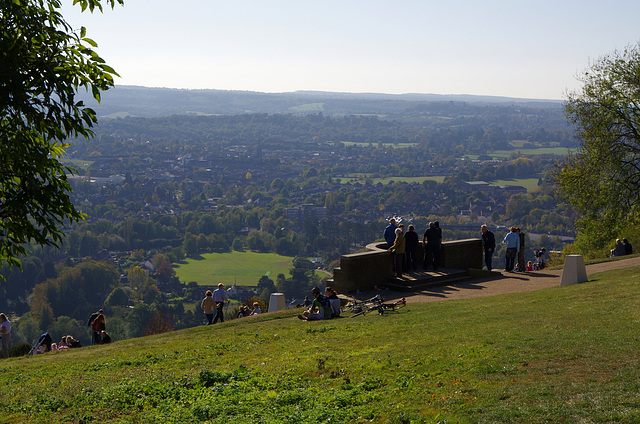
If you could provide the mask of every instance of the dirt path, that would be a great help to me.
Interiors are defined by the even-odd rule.
[[[537,290],[546,288],[559,286],[562,274],[562,269],[548,270],[524,273],[514,273],[502,272],[502,278],[483,278],[450,285],[437,286],[424,290],[408,293],[389,291],[380,292],[386,300],[393,300],[405,297],[408,303],[431,302],[455,299],[463,299]],[[631,267],[640,266],[640,256],[611,261],[586,266],[588,276],[600,272]],[[367,294],[363,294],[361,298],[366,298]]]

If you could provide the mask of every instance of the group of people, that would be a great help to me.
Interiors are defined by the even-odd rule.
[[[535,253],[536,259],[535,265],[532,261],[525,262],[525,235],[519,227],[511,227],[509,232],[505,236],[502,243],[506,245],[505,262],[505,272],[512,272],[514,271],[521,272],[531,271],[541,269],[546,266],[546,250],[544,247]],[[492,264],[492,260],[496,245],[494,233],[490,231],[486,225],[481,225],[481,238],[484,251],[484,259],[486,267],[490,271],[493,269]]]
[[[246,305],[241,305],[238,312],[238,316],[236,317],[240,318],[259,314],[262,312],[260,306],[258,302],[253,302],[253,309],[250,308]]]
[[[623,240],[617,239],[616,241],[616,245],[611,251],[611,257],[615,257],[619,256],[628,255],[633,253],[632,245],[630,244],[626,238],[621,239]]]
[[[418,262],[416,253],[419,242],[419,237],[413,225],[409,225],[405,234],[405,225],[401,223],[396,226],[396,220],[392,217],[389,221],[389,225],[385,228],[383,236],[387,244],[387,249],[393,253],[393,267],[396,277],[401,278],[404,270],[409,271],[416,271]],[[423,269],[427,271],[430,267],[435,271],[441,266],[442,231],[437,220],[429,223],[429,227],[425,232],[422,238],[423,249],[424,253],[423,262]]]
[[[39,339],[39,344],[33,353],[38,354],[49,352],[53,352],[60,351],[73,348],[82,347],[81,343],[72,336],[70,335],[62,336],[62,337],[59,343],[53,343],[51,338],[46,332],[40,340]]]
[[[302,314],[298,315],[298,319],[310,321],[335,318],[340,316],[340,300],[335,290],[328,285],[323,296],[319,287],[315,287],[310,291],[314,299],[308,307]]]
[[[222,283],[218,283],[218,289],[213,291],[209,290],[206,291],[205,296],[201,303],[201,307],[203,310],[207,320],[207,325],[215,324],[219,321],[224,323],[224,305],[226,301],[227,305],[230,301]]]

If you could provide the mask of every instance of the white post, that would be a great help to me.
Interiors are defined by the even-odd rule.
[[[560,286],[566,286],[576,284],[588,281],[584,260],[582,255],[567,255],[565,259]]]
[[[285,301],[285,297],[284,293],[272,293],[270,296],[270,300],[268,310],[268,312],[271,312],[280,310],[285,309],[286,306]]]

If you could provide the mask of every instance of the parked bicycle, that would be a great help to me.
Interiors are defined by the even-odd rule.
[[[357,313],[367,309],[373,306],[382,304],[385,300],[379,295],[374,296],[374,297],[361,301],[354,298],[349,299],[349,300],[345,306],[341,307],[341,312],[346,313]]]
[[[352,299],[342,310],[347,313],[353,313],[352,318],[357,316],[364,315],[372,311],[377,311],[380,316],[387,312],[392,311],[390,312],[396,311],[406,306],[406,299],[404,298],[392,303],[385,303],[383,298],[379,295],[377,295],[369,299],[362,301],[357,301],[356,299]]]

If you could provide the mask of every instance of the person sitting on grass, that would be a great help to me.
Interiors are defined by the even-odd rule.
[[[243,305],[241,305],[239,309],[237,317],[239,318],[246,317],[251,315],[251,311],[250,310],[247,306]]]
[[[65,335],[63,336],[62,336],[61,340],[58,344],[58,350],[64,349],[68,349],[69,347],[67,341],[67,336]]]
[[[325,295],[330,302],[331,308],[331,318],[339,317],[341,311],[340,304],[340,300],[338,296],[336,291],[331,287],[327,286],[325,291]]]
[[[250,315],[256,315],[261,313],[261,309],[260,309],[258,301],[253,303],[253,308],[255,308],[251,311]]]
[[[112,340],[108,333],[106,331],[102,330],[101,333],[101,344],[107,344],[112,342]]]
[[[318,287],[314,287],[311,292],[314,298],[312,303],[307,310],[298,316],[299,319],[311,321],[312,320],[320,320],[325,319],[325,309],[322,302],[323,297],[320,293],[320,289]]]
[[[611,251],[611,257],[614,257],[621,256],[625,255],[625,247],[621,240],[617,238],[615,247]]]
[[[75,348],[82,347],[81,343],[77,340],[72,337],[71,335],[67,335],[66,341],[69,348]]]

